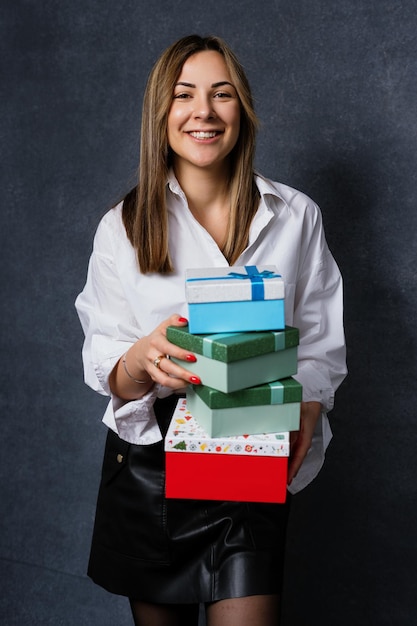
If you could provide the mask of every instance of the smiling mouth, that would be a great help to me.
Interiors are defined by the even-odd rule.
[[[197,139],[208,139],[213,138],[220,134],[220,131],[192,131],[188,134]]]

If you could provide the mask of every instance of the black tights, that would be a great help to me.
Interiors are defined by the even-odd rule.
[[[206,626],[279,626],[279,602],[277,594],[228,599],[215,602],[206,605]],[[199,605],[163,604],[153,604],[135,600],[130,600],[135,626],[198,626],[199,621]]]

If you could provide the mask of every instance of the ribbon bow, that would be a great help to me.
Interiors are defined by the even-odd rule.
[[[188,278],[187,282],[215,280],[224,280],[233,278],[244,279],[250,279],[251,283],[251,296],[252,300],[264,300],[264,279],[277,278],[281,278],[281,275],[277,274],[270,270],[266,270],[259,272],[255,266],[245,266],[246,274],[235,272],[229,272],[226,276],[208,277],[198,277]]]
[[[257,270],[256,266],[245,266],[245,270],[247,271],[247,274],[243,274],[238,272],[231,272],[227,274],[233,278],[246,279],[251,279],[252,296],[252,300],[264,300],[264,279],[274,278],[278,278],[281,276],[269,270],[265,270],[261,272]]]

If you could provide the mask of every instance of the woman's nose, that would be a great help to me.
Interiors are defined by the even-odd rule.
[[[213,108],[211,99],[207,96],[202,96],[202,95],[195,98],[194,103],[194,109],[193,114],[195,118],[200,119],[209,119],[216,116]]]

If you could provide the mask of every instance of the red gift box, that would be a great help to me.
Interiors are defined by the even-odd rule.
[[[280,437],[287,439],[288,432],[258,436],[254,435],[235,437],[209,438],[201,429],[196,437],[196,432],[199,428],[197,422],[186,409],[186,400],[180,398],[165,440],[166,474],[165,494],[167,498],[283,503],[286,499],[287,485],[288,451],[287,441],[280,445]],[[224,445],[229,438],[233,446]],[[242,439],[241,452],[237,451]],[[215,446],[217,439],[220,445]],[[190,434],[187,439],[187,430]]]

